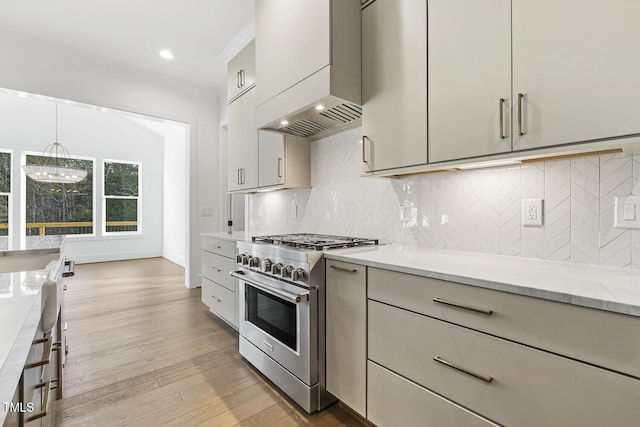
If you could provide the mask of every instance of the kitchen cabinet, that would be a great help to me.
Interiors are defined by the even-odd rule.
[[[202,239],[202,302],[209,307],[211,312],[237,330],[238,326],[238,310],[237,281],[229,274],[235,267],[235,240],[224,239],[205,235]]]
[[[255,40],[252,40],[249,44],[230,61],[227,65],[227,100],[231,101],[252,87],[256,83],[255,72]]]
[[[309,141],[305,139],[266,131],[259,131],[258,142],[258,167],[259,173],[258,184],[259,188],[306,188],[310,187],[310,150]]]
[[[537,1],[513,0],[513,64],[514,150],[520,150],[623,136],[640,133],[640,86],[637,79],[640,74],[640,56],[635,54],[640,33],[636,18],[640,15],[640,1],[614,0],[605,3],[593,0],[577,1],[559,1],[545,0]],[[518,94],[523,94],[520,101],[522,107],[518,108]],[[517,134],[520,126],[523,135]]]
[[[256,91],[255,86],[229,104],[228,111],[227,179],[228,191],[233,192],[256,188],[258,184],[258,134],[255,123],[255,97]]]
[[[332,260],[328,260],[326,266],[326,387],[328,391],[349,407],[362,416],[366,417],[366,360],[367,356],[366,341],[366,267]]]
[[[362,92],[363,172],[370,172],[426,164],[427,160],[427,8],[426,2],[410,0],[377,0],[362,9]]]
[[[428,146],[430,163],[508,152],[512,150],[511,113],[512,102],[511,93],[511,0],[429,0],[428,37],[428,111]]]

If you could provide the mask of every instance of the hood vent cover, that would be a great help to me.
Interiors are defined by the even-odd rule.
[[[327,129],[327,127],[308,119],[302,119],[302,120],[292,123],[283,127],[281,130],[288,133],[303,137],[309,137],[313,135],[323,131]]]
[[[361,119],[362,115],[362,108],[354,104],[344,103],[336,106],[328,110],[321,112],[320,115],[339,122],[344,123],[352,122],[350,121]]]

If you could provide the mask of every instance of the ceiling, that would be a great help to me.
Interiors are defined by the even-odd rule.
[[[255,0],[79,0],[9,0],[0,2],[0,30],[4,37],[11,34],[26,36],[34,40],[42,40],[65,49],[83,52],[117,62],[125,66],[171,77],[181,81],[211,88],[219,86],[226,78],[226,62],[230,51],[238,51],[246,34],[254,32]],[[173,60],[165,60],[157,54],[162,49],[170,49],[175,56]]]

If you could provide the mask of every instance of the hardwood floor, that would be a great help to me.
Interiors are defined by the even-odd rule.
[[[140,260],[80,265],[75,266],[76,276],[67,280],[68,288],[65,294],[68,353],[64,376],[64,398],[56,402],[56,426],[240,426],[362,426],[359,421],[336,404],[310,417],[239,356],[237,332],[211,314],[201,302],[200,289],[189,290],[184,287],[184,269],[161,258]]]

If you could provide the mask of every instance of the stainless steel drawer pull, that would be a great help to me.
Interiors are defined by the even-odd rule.
[[[501,139],[505,139],[504,130],[504,116],[503,112],[505,100],[504,98],[500,98],[499,101],[499,138]]]
[[[434,302],[452,306],[472,311],[489,315],[493,314],[493,310],[487,309],[483,309],[470,306],[446,300],[439,298],[435,297],[437,298],[433,298]]]
[[[484,381],[490,384],[493,380],[494,377],[481,375],[469,370],[456,365],[443,359],[439,355],[433,356],[433,360],[444,365],[452,368],[459,371],[467,374]]]
[[[243,69],[239,71],[241,72],[240,73],[241,81],[240,83],[242,87],[244,87],[246,83],[245,78],[245,73]]]
[[[45,338],[34,340],[33,343],[35,345],[45,343],[42,359],[36,362],[31,363],[24,366],[24,370],[28,370],[48,364],[49,365],[52,346],[52,337]]]
[[[42,410],[24,419],[27,423],[47,416],[50,401],[50,397],[51,381],[46,382],[42,383],[36,385],[35,388],[44,388],[44,394],[42,402]]]
[[[238,71],[237,74],[237,88],[241,88],[241,80],[240,71]]]
[[[218,298],[214,295],[212,293],[211,297],[213,298],[218,302],[222,302],[222,300]]]
[[[524,95],[525,94],[519,93],[518,94],[518,112],[517,129],[518,135],[520,135],[521,136],[525,134],[523,130],[522,129],[522,102]]]
[[[333,265],[328,266],[333,269],[348,272],[355,273],[358,271],[355,269],[349,269]]]
[[[211,245],[212,248],[221,249],[222,247],[218,245]]]
[[[222,270],[213,266],[211,268],[218,272],[221,272]]]
[[[277,170],[278,178],[282,178],[283,177],[282,166],[283,162],[283,158],[278,158]]]

